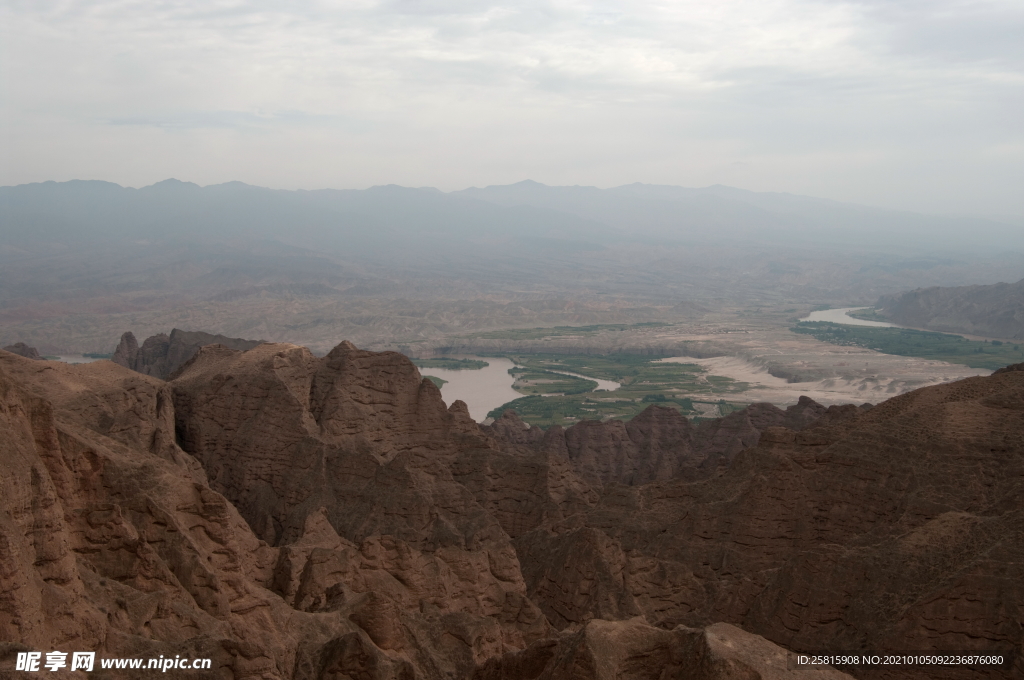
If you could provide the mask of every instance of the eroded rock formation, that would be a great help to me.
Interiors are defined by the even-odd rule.
[[[218,344],[230,349],[244,351],[258,346],[262,342],[234,338],[197,331],[184,331],[174,328],[170,335],[160,334],[147,338],[140,347],[133,333],[129,331],[123,334],[111,359],[115,363],[140,373],[164,379],[169,377],[193,356],[204,345]]]
[[[511,412],[486,428],[473,423],[461,401],[446,409],[438,390],[400,354],[364,352],[344,342],[323,359],[298,346],[263,344],[244,352],[212,344],[197,352],[169,383],[107,362],[72,366],[0,354],[0,675],[9,671],[19,650],[94,649],[102,656],[188,656],[214,659],[209,678],[466,678],[522,680],[529,678],[846,678],[830,668],[795,671],[787,665],[787,650],[932,650],[1021,651],[1024,584],[1024,370],[915,391],[871,408],[819,406],[807,399],[785,411],[761,404],[695,428],[670,409],[653,407],[630,422],[586,423],[544,432],[525,427]],[[858,678],[976,678],[973,670],[934,668],[856,671]],[[986,677],[1015,677],[1024,667],[990,670]]]
[[[3,347],[3,351],[10,352],[29,359],[44,360],[35,347],[32,347],[23,342],[18,342],[11,345]]]
[[[786,650],[762,638],[725,623],[718,623],[703,629],[692,629],[681,626],[668,630],[651,626],[641,617],[619,621],[593,620],[578,631],[487,662],[474,676],[474,680],[504,680],[508,678],[534,678],[540,680],[615,680],[622,678],[674,678],[690,680],[850,680],[850,676],[830,668],[793,668]]]

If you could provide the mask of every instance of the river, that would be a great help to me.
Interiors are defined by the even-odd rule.
[[[471,417],[478,422],[482,422],[491,410],[520,397],[524,396],[511,388],[515,378],[507,372],[516,365],[507,358],[460,356],[459,358],[479,360],[487,362],[489,366],[476,370],[460,370],[433,368],[420,368],[421,375],[437,377],[447,381],[441,388],[441,395],[446,404],[450,406],[456,400],[462,400],[467,404]]]
[[[892,323],[863,320],[848,316],[848,312],[869,309],[868,307],[858,307],[856,308],[847,308],[823,310],[812,312],[806,317],[798,321],[803,322],[828,322],[840,324],[877,327],[900,327]]]
[[[450,406],[456,400],[462,400],[467,404],[471,417],[478,422],[484,421],[490,411],[524,395],[511,388],[516,378],[507,371],[517,365],[507,358],[461,356],[456,358],[480,360],[487,362],[488,366],[478,370],[459,370],[432,368],[420,368],[421,375],[437,377],[447,381],[441,388],[441,395],[446,404]],[[593,381],[598,383],[596,390],[614,390],[620,387],[619,383],[563,371],[552,371]]]

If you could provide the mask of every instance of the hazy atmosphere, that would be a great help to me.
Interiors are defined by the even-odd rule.
[[[858,2],[788,0],[704,2],[345,2],[98,2],[42,1],[0,3],[0,126],[3,136],[0,184],[97,178],[137,188],[171,177],[204,185],[236,180],[273,188],[360,188],[389,183],[451,190],[531,179],[548,184],[609,187],[636,182],[700,187],[719,183],[760,191],[783,191],[921,212],[1024,216],[1024,40],[1024,5],[1015,0]]]
[[[127,680],[165,672],[180,680],[1021,680],[1024,676],[1024,8],[1023,0],[742,0],[661,2],[483,1],[0,0],[0,678],[81,677]]]

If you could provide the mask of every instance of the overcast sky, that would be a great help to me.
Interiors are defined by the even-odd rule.
[[[784,191],[921,211],[1024,215],[1024,1],[868,0],[853,2],[802,0],[715,0],[667,2],[574,2],[523,0],[513,3],[440,0],[377,2],[76,1],[0,0],[0,124],[3,128],[0,185],[89,177],[137,187],[170,177],[206,184],[235,180],[279,188],[359,188],[386,183],[454,189],[532,179],[550,184],[588,184],[607,187],[636,181],[697,187],[719,183],[757,190]]]

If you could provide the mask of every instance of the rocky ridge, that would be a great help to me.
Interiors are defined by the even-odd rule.
[[[956,287],[935,287],[913,290],[902,294],[881,297],[876,306],[881,314],[902,325],[931,330],[1017,340],[1024,339],[1024,279],[1011,284],[1005,283]]]
[[[202,347],[169,383],[104,361],[72,366],[0,353],[0,447],[4,468],[0,486],[0,676],[18,651],[76,648],[113,656],[184,655],[214,659],[214,678],[845,678],[830,669],[789,670],[785,650],[1020,650],[1024,543],[1024,371],[1007,371],[906,394],[874,407],[821,407],[807,399],[785,411],[764,404],[694,427],[676,412],[655,406],[632,420],[535,430],[508,413],[487,428],[476,425],[460,401],[446,408],[437,389],[401,354],[364,352],[344,342],[322,359],[295,345],[263,344],[244,352],[217,346]],[[858,677],[979,677],[968,670],[936,669],[859,673]]]
[[[35,347],[30,346],[23,342],[18,342],[11,345],[3,347],[3,351],[9,352],[29,359],[42,360],[44,359]]]
[[[169,335],[161,333],[147,338],[140,347],[132,331],[124,332],[111,358],[114,363],[144,374],[167,379],[202,347],[207,345],[218,344],[230,349],[244,351],[258,346],[263,341],[254,341],[217,335],[199,331],[184,331],[174,328]]]

